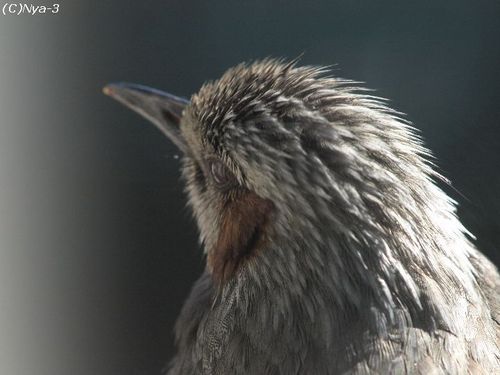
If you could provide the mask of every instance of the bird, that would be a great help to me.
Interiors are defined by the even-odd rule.
[[[449,183],[437,170],[436,160],[423,143],[423,138],[406,116],[388,107],[387,100],[375,96],[362,83],[333,76],[329,67],[300,65],[298,60],[267,58],[235,65],[216,80],[207,82],[188,100],[142,85],[115,82],[104,87],[105,93],[154,123],[182,152],[181,170],[188,202],[196,222],[207,265],[181,309],[175,328],[176,353],[165,370],[168,375],[203,374],[312,374],[500,374],[500,276],[494,264],[475,247],[473,235],[461,224],[456,213],[457,203],[444,192],[439,183]]]

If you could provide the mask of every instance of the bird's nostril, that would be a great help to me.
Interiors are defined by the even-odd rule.
[[[169,122],[176,123],[179,121],[179,117],[174,114],[170,111],[168,111],[164,109],[162,109],[161,112],[161,114],[165,120]]]

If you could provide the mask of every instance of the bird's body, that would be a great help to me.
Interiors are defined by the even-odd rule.
[[[270,60],[232,68],[219,80],[205,85],[186,105],[163,103],[161,97],[133,87],[111,87],[108,92],[156,122],[184,151],[183,173],[191,206],[196,217],[207,256],[207,269],[195,285],[176,325],[177,354],[167,370],[170,375],[199,374],[451,374],[500,374],[500,278],[497,270],[471,243],[455,214],[454,203],[432,181],[440,177],[433,169],[426,150],[412,128],[376,98],[367,95],[351,82],[322,76],[323,70]],[[136,100],[138,91],[148,104]]]

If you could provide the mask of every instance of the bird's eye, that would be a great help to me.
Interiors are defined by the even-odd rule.
[[[224,189],[231,188],[237,184],[237,180],[233,173],[228,169],[224,163],[219,160],[211,160],[210,163],[210,172],[212,176],[213,180],[218,187]]]

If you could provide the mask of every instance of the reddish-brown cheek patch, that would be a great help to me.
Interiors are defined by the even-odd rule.
[[[225,281],[232,276],[246,259],[255,254],[265,240],[265,231],[267,224],[273,205],[271,201],[262,198],[252,192],[246,192],[228,203],[223,209],[223,213],[217,241],[213,249],[209,250],[207,263],[215,281],[220,283]]]

